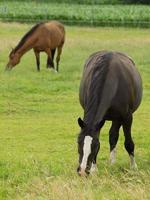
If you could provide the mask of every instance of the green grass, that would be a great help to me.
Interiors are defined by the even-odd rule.
[[[138,5],[94,5],[96,4],[91,5],[87,5],[60,3],[54,3],[31,1],[25,1],[21,3],[18,1],[0,1],[0,19],[3,20],[13,21],[28,22],[38,22],[42,20],[51,20],[53,19],[62,21],[68,24],[92,25],[111,26],[121,26],[150,27],[150,6]]]
[[[41,60],[41,73],[36,72],[34,53],[32,51],[28,52],[22,59],[20,64],[15,67],[11,72],[5,72],[4,68],[7,62],[10,49],[15,46],[22,36],[32,25],[12,23],[0,23],[0,105],[0,199],[5,200],[19,199],[42,200],[49,199],[55,200],[60,199],[67,200],[100,200],[146,200],[150,199],[150,147],[150,134],[149,123],[150,117],[149,113],[150,109],[150,75],[149,60],[150,44],[149,29],[100,28],[66,27],[66,41],[60,63],[60,73],[58,74],[46,69],[46,56],[42,53]],[[78,100],[78,90],[83,66],[85,61],[90,54],[96,51],[105,49],[114,50],[125,52],[132,57],[137,65],[143,80],[144,94],[142,104],[135,114],[133,128],[133,136],[136,146],[136,158],[139,170],[134,172],[129,169],[129,158],[123,147],[124,138],[121,130],[118,146],[117,161],[113,168],[108,165],[109,148],[108,139],[108,131],[111,124],[107,122],[101,133],[101,150],[98,156],[98,173],[84,180],[76,175],[76,168],[78,163],[77,146],[76,141],[79,130],[77,123],[77,118],[84,115]]]
[[[128,3],[124,1],[126,0],[92,0],[94,1],[88,0],[36,0],[36,2],[45,3],[62,3],[77,4],[90,4],[88,5],[93,4],[115,4],[124,3]],[[31,0],[15,0],[13,1],[22,2],[31,2]],[[5,0],[0,0],[4,2]],[[8,1],[9,1],[11,0],[6,0]],[[137,0],[139,1],[141,0]]]

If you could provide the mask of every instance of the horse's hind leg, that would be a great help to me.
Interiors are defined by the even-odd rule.
[[[56,70],[58,73],[59,67],[60,56],[62,51],[62,46],[61,46],[57,48],[57,52],[56,63]]]
[[[38,51],[34,50],[35,56],[36,58],[37,70],[40,71],[40,56]]]
[[[56,49],[52,49],[51,51],[52,57],[52,62],[54,59],[54,57]]]
[[[129,115],[123,123],[123,128],[125,139],[125,144],[124,142],[125,148],[127,151],[130,157],[130,161],[131,167],[132,169],[136,169],[137,167],[137,165],[135,161],[134,154],[134,143],[132,139],[131,133],[132,119],[132,115],[133,114]]]
[[[52,62],[51,60],[49,56],[48,55],[47,62],[47,68],[51,67],[55,68],[54,63],[53,59],[54,61],[55,50],[57,49],[53,49],[51,50]]]
[[[114,121],[113,120],[112,125],[109,132],[109,136],[110,152],[110,164],[114,164],[115,162],[116,146],[119,136],[119,131],[121,124],[119,121]]]
[[[54,68],[54,64],[50,57],[48,55],[47,60],[47,68]]]
[[[47,60],[47,68],[54,68],[54,64],[52,58],[52,53],[50,49],[47,49],[46,52],[48,57]]]

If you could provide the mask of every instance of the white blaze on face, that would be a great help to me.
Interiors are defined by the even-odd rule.
[[[92,140],[93,138],[90,136],[85,136],[84,140],[83,151],[83,156],[82,161],[80,166],[82,170],[85,170],[86,168],[88,158],[91,152],[91,148]]]

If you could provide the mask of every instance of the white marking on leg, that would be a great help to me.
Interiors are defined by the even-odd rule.
[[[82,160],[81,165],[80,164],[81,169],[85,170],[87,165],[87,161],[89,156],[91,152],[91,148],[92,140],[93,138],[90,136],[85,136],[84,140],[83,151],[83,156]]]
[[[97,165],[93,163],[92,164],[90,171],[92,173],[96,171],[97,169]]]
[[[109,160],[111,165],[113,165],[115,163],[116,159],[116,146],[110,153],[110,159]]]
[[[135,159],[133,155],[130,155],[130,165],[131,169],[138,169],[137,165],[135,161]]]

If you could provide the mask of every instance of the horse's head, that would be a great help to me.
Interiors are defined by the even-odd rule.
[[[10,70],[16,65],[20,62],[20,57],[19,53],[18,53],[13,50],[12,50],[9,55],[9,60],[6,66],[6,69],[9,70]]]
[[[96,157],[98,153],[100,146],[99,140],[98,137],[98,131],[96,127],[92,129],[87,126],[81,119],[80,117],[78,120],[78,123],[81,128],[81,131],[78,137],[78,144],[79,162],[79,166],[77,169],[78,174],[82,176],[85,176],[89,174],[92,170],[92,169],[96,163]]]

